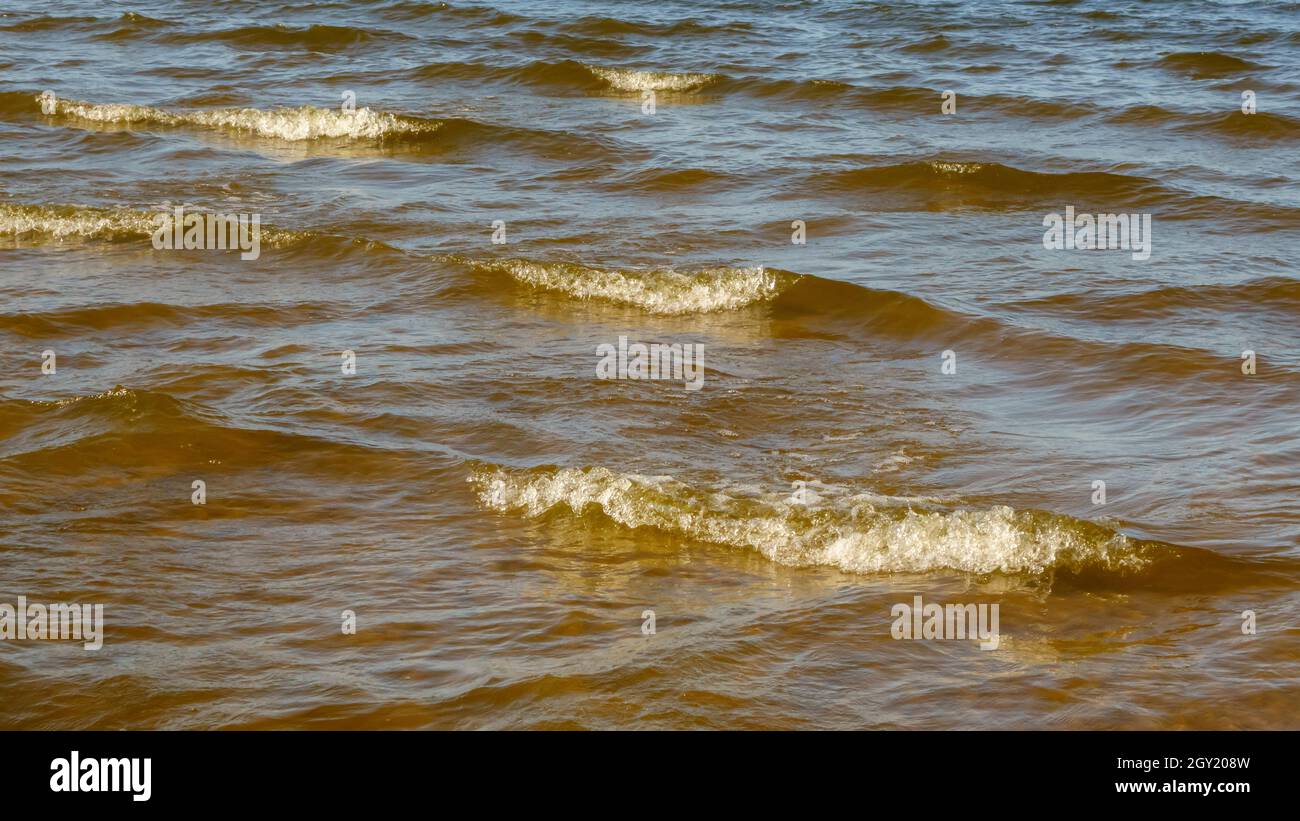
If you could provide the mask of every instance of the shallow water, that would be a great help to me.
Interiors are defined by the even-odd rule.
[[[1207,2],[657,2],[86,3],[57,1],[0,10],[0,602],[103,602],[107,627],[101,651],[62,641],[0,641],[0,726],[30,728],[1300,728],[1300,336],[1295,254],[1300,226],[1300,4]],[[928,602],[998,604],[1000,642],[894,640],[891,609],[919,594]],[[193,213],[259,214],[261,254],[154,248],[154,216],[180,206]],[[1045,215],[1150,214],[1150,254],[1044,248]],[[597,379],[598,346],[632,342],[704,346],[702,381]]]

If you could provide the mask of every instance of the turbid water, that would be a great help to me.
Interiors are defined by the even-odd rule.
[[[35,728],[1300,728],[1300,280],[1300,4],[1208,2],[579,2],[49,2],[0,8],[0,601],[102,603],[104,643],[0,640],[0,727]],[[999,644],[894,638],[893,607],[923,601],[999,606]],[[258,252],[155,248],[156,214],[257,214]],[[597,368],[620,340],[702,350],[702,370],[661,379],[604,379]],[[1050,248],[1044,232],[1065,213],[1130,215],[1131,249]]]

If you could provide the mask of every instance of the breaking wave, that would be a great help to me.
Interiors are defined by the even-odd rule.
[[[477,271],[490,274],[504,274],[525,286],[564,294],[582,300],[594,300],[636,307],[653,314],[676,315],[736,309],[770,300],[800,279],[799,275],[777,269],[758,267],[715,267],[698,270],[648,269],[642,270],[592,267],[575,263],[530,261],[525,259],[505,259],[497,261],[471,261],[467,263]]]
[[[536,518],[552,512],[575,515],[597,513],[625,528],[646,528],[703,542],[757,551],[778,564],[793,566],[828,566],[855,573],[914,573],[947,570],[975,573],[1039,574],[1053,569],[1125,571],[1142,569],[1153,559],[1157,544],[1138,541],[1100,525],[1056,514],[998,506],[983,510],[950,509],[920,500],[903,502],[870,494],[843,496],[822,505],[796,505],[777,497],[747,497],[694,487],[670,477],[619,473],[602,467],[513,470],[494,467],[476,470],[467,480],[475,486],[480,504],[488,509]]]
[[[0,236],[20,237],[24,239],[61,241],[72,239],[118,241],[151,238],[159,224],[156,220],[157,213],[119,208],[103,208],[69,205],[23,205],[0,203]],[[260,235],[262,244],[289,245],[314,236],[308,233],[260,225]]]
[[[0,203],[0,236],[35,237],[52,239],[57,241],[71,238],[113,240],[131,239],[151,236],[156,226],[153,214],[123,209],[107,209],[71,206],[12,205]]]
[[[676,73],[608,68],[586,65],[586,69],[613,90],[627,92],[652,91],[685,92],[697,90],[719,79],[718,75],[699,73]]]
[[[1131,195],[1150,192],[1156,185],[1147,179],[1108,172],[1071,172],[1057,173],[1029,171],[993,162],[973,162],[942,159],[929,159],[903,162],[832,172],[820,176],[833,187],[847,189],[874,188],[931,192],[956,189],[993,192],[1019,196],[1089,194],[1114,196]]]
[[[443,127],[447,121],[425,119],[360,108],[352,112],[308,106],[267,110],[235,108],[193,111],[172,111],[148,106],[119,103],[104,104],[63,99],[55,99],[52,115],[101,123],[128,125],[138,123],[173,127],[186,126],[233,131],[286,141],[301,141],[323,139],[380,140],[396,137],[417,137],[431,135]],[[41,98],[37,97],[32,100],[38,106]]]

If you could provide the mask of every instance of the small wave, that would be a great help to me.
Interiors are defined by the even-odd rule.
[[[1300,120],[1278,113],[1263,111],[1248,115],[1236,109],[1224,112],[1188,113],[1174,111],[1153,105],[1132,106],[1107,117],[1111,123],[1168,126],[1185,133],[1194,134],[1205,134],[1229,138],[1276,140],[1281,141],[1300,139]]]
[[[503,49],[507,48],[513,53],[566,53],[578,59],[611,60],[624,60],[639,56],[655,50],[654,46],[618,38],[581,35],[543,30],[549,26],[543,22],[540,28],[517,28],[506,33],[507,42],[500,45]]]
[[[684,92],[695,91],[720,79],[719,75],[700,73],[675,73],[614,68],[586,65],[587,70],[613,90],[624,92],[638,92],[647,90],[673,92]]]
[[[1152,560],[1155,544],[1137,541],[1100,525],[1055,514],[999,506],[984,510],[948,509],[913,499],[901,504],[870,493],[840,497],[818,507],[792,504],[777,494],[760,497],[732,496],[718,490],[697,488],[670,477],[619,473],[602,467],[513,470],[495,467],[476,470],[469,477],[484,508],[535,518],[554,513],[578,515],[597,513],[625,528],[646,528],[702,542],[755,550],[776,563],[791,566],[828,566],[861,574],[914,573],[949,570],[971,573],[1041,574],[1053,570],[1099,569],[1118,572],[1141,570]]]
[[[729,174],[702,168],[684,168],[668,170],[660,168],[650,168],[630,174],[613,182],[614,190],[669,192],[687,190],[696,191],[706,188],[719,189],[727,187],[735,182],[735,177]]]
[[[950,50],[953,46],[953,42],[943,35],[936,35],[924,40],[910,43],[901,47],[901,51],[906,52],[926,54]]]
[[[207,42],[218,42],[234,47],[260,50],[275,49],[300,49],[325,52],[339,51],[381,39],[410,39],[409,35],[388,31],[374,31],[352,26],[314,25],[303,28],[295,28],[282,24],[272,25],[257,25],[212,31],[175,33],[165,37],[162,41],[180,45]]]
[[[594,300],[636,307],[653,314],[678,315],[737,309],[769,300],[798,280],[799,276],[788,272],[760,267],[717,267],[691,271],[664,269],[635,270],[631,269],[597,268],[573,263],[539,262],[521,259],[468,263],[477,270],[495,274],[507,274],[514,280],[532,288],[561,293],[582,300]]]
[[[503,27],[512,24],[535,21],[531,18],[493,8],[489,6],[453,6],[445,2],[423,2],[416,0],[397,0],[385,3],[377,11],[381,16],[404,20],[420,19],[433,16],[444,17],[472,26],[493,27]]]
[[[13,434],[0,442],[0,459],[28,461],[44,470],[58,471],[60,465],[83,470],[88,452],[98,443],[114,450],[120,445],[119,434],[149,437],[152,431],[180,428],[192,430],[197,426],[211,426],[217,416],[205,408],[160,392],[127,388],[119,385],[99,393],[47,400],[0,400],[0,419]]]
[[[125,241],[151,238],[159,224],[156,220],[158,212],[70,205],[25,205],[0,203],[0,235],[39,241],[90,240]],[[282,229],[263,224],[260,228],[260,240],[263,246],[288,246],[310,240],[327,243],[346,241],[341,238],[309,232]],[[186,209],[195,213],[206,212],[199,209]]]
[[[522,66],[500,66],[486,63],[453,61],[430,63],[410,71],[411,77],[444,80],[512,81],[537,86],[551,86],[589,92],[635,93],[648,90],[676,93],[689,93],[725,79],[722,75],[660,72],[609,68],[573,60],[550,61],[538,60]]]
[[[239,324],[254,327],[287,326],[301,322],[319,321],[330,315],[330,306],[317,303],[272,304],[228,303],[197,305],[178,305],[153,302],[99,304],[51,311],[20,313],[0,312],[0,330],[23,337],[49,339],[68,334],[77,334],[93,331],[140,329],[158,326],[185,327],[205,323]]]
[[[934,305],[914,295],[768,267],[716,267],[683,270],[667,269],[600,268],[567,262],[547,262],[516,258],[484,261],[449,255],[445,260],[491,279],[473,283],[462,290],[474,295],[499,293],[502,275],[514,284],[579,299],[633,307],[655,315],[687,315],[765,306],[774,319],[799,322],[822,334],[857,336],[865,332],[892,338],[989,334],[999,339],[1002,329],[994,319],[965,315]]]
[[[552,86],[591,92],[608,86],[582,63],[575,60],[547,61],[539,60],[530,62],[522,66],[504,66],[481,62],[445,61],[429,63],[410,70],[409,76],[419,79],[469,81],[486,82],[490,81],[513,82],[537,86]]]
[[[853,283],[804,275],[774,298],[772,309],[774,318],[800,321],[813,326],[819,331],[855,335],[866,332],[893,338],[913,338],[946,334],[957,335],[969,333],[978,328],[992,334],[998,331],[995,321],[965,315],[934,305],[920,297],[903,292],[873,288]]]
[[[580,155],[594,161],[620,152],[617,142],[599,137],[477,121],[461,117],[430,119],[363,108],[347,111],[306,106],[265,110],[246,108],[225,108],[206,110],[171,110],[132,104],[103,104],[56,98],[52,116],[74,123],[91,123],[129,128],[136,125],[166,128],[198,128],[232,135],[294,143],[310,143],[329,149],[345,146],[349,151],[370,150],[432,154],[477,150],[489,145],[505,143],[540,156],[570,159]],[[0,115],[32,116],[41,114],[40,97],[28,95],[16,102],[13,93],[0,93]]]
[[[118,471],[137,468],[162,474],[201,465],[279,463],[305,474],[336,476],[343,466],[353,475],[365,475],[379,481],[397,475],[406,459],[401,452],[361,443],[353,439],[257,426],[244,426],[210,406],[163,392],[119,385],[100,393],[37,401],[0,399],[0,422],[11,435],[0,441],[0,457],[7,465],[43,477],[64,475],[83,476],[91,464]],[[42,501],[23,499],[36,513]]]
[[[1060,119],[1079,118],[1096,114],[1098,109],[1091,104],[1065,100],[1027,97],[1018,95],[994,94],[980,97],[968,96],[965,103],[968,110],[977,110],[987,107],[1000,112],[1019,116],[1032,120]]]
[[[48,16],[31,18],[0,27],[0,31],[37,32],[68,30],[102,31],[94,37],[101,40],[120,40],[169,27],[172,23],[133,12],[126,12],[117,17],[98,18],[94,17]]]
[[[447,256],[446,260],[492,276],[506,275],[514,283],[583,300],[630,306],[655,315],[685,315],[756,307],[782,326],[781,333],[845,340],[878,339],[905,346],[961,343],[970,349],[997,353],[1002,366],[1035,379],[1043,375],[1043,360],[1076,363],[1081,373],[1107,384],[1159,377],[1168,390],[1204,390],[1233,387],[1236,372],[1219,352],[1152,342],[1114,342],[1082,338],[1017,323],[1001,317],[968,313],[935,304],[917,295],[771,268],[714,268],[700,271],[601,269],[570,263],[551,263],[517,259],[482,262]],[[1295,284],[1289,280],[1261,281],[1244,291],[1244,299],[1256,298],[1273,310],[1288,312],[1295,303]],[[1060,304],[1052,300],[1007,304],[1006,308],[1043,311],[1088,309],[1065,298]],[[474,296],[499,294],[500,281],[491,280],[443,290],[443,299],[459,291]],[[1270,372],[1280,385],[1293,385],[1291,370],[1275,365]],[[1125,307],[1099,314],[1118,318],[1143,309]],[[1202,301],[1215,304],[1213,290]],[[1022,351],[1024,356],[1009,356],[1007,351]],[[1135,296],[1140,306],[1147,297]],[[1146,308],[1159,313],[1157,304]]]
[[[123,209],[107,209],[73,206],[50,206],[0,204],[0,235],[44,237],[58,241],[70,238],[113,240],[133,239],[151,236],[157,225],[153,214]]]
[[[1207,131],[1225,137],[1237,139],[1258,139],[1274,141],[1295,141],[1300,139],[1300,120],[1282,114],[1260,111],[1253,114],[1245,114],[1238,110],[1204,116],[1186,124],[1182,129],[1189,132]]]
[[[68,16],[40,16],[23,20],[0,27],[0,31],[28,32],[51,31],[70,28],[83,28],[94,25],[99,22],[98,18],[81,16],[76,17]]]
[[[1210,51],[1172,53],[1161,58],[1160,65],[1171,70],[1196,78],[1211,78],[1243,73],[1255,69],[1264,68],[1259,64],[1231,55]]]
[[[93,408],[108,414],[120,416],[129,416],[148,411],[167,416],[186,415],[185,403],[164,393],[142,390],[135,390],[118,385],[100,393],[53,400],[35,400],[31,403],[36,407],[53,408]]]
[[[103,104],[56,98],[52,115],[101,123],[130,125],[136,123],[175,127],[186,126],[234,131],[286,141],[300,141],[324,139],[379,140],[396,137],[419,137],[435,134],[447,121],[422,119],[361,108],[348,112],[337,109],[322,109],[311,106],[265,110],[247,108],[198,111],[172,111],[141,105],[114,103]],[[41,97],[34,97],[33,103],[39,106]]]
[[[1121,203],[1130,208],[1175,196],[1173,192],[1148,179],[1103,171],[1029,171],[994,162],[974,162],[947,160],[911,160],[858,168],[814,173],[809,179],[809,186],[836,194],[855,196],[871,195],[875,207],[886,209],[1003,208],[1029,204],[1042,205],[1069,201],[1100,204]]]
[[[804,184],[811,189],[860,199],[869,196],[872,207],[881,210],[940,210],[954,208],[1008,209],[1030,207],[1058,210],[1062,203],[1071,202],[1104,211],[1160,208],[1161,219],[1190,219],[1239,220],[1253,230],[1289,230],[1300,224],[1300,209],[1292,206],[1199,194],[1140,175],[1107,171],[1029,171],[997,163],[929,159],[913,160],[809,174]]]
[[[997,352],[1004,367],[1035,377],[1043,360],[1075,363],[1082,373],[1106,383],[1161,379],[1170,391],[1186,385],[1188,390],[1203,391],[1215,386],[1231,389],[1236,371],[1220,352],[1147,341],[1113,342],[1082,338],[1017,323],[1004,317],[966,313],[938,305],[916,295],[805,275],[770,302],[773,319],[793,322],[820,336],[854,339],[867,335],[899,342],[922,340],[952,344],[956,341],[975,350]],[[1110,299],[1094,295],[1050,297],[1007,304],[1003,308],[1094,314],[1098,321],[1157,316],[1188,308],[1294,311],[1297,298],[1295,281],[1275,277],[1235,286],[1201,286],[1185,289],[1172,288]],[[1282,384],[1295,384],[1291,371],[1280,365],[1273,365],[1270,374]],[[1006,356],[1010,350],[1024,351],[1024,356]]]
[[[417,79],[475,81],[511,80],[513,75],[520,74],[522,79],[527,79],[525,72],[535,66],[539,66],[543,72],[549,66],[560,66],[562,63],[532,63],[524,69],[507,68],[484,63],[460,61],[438,61],[407,70],[407,76]]]
[[[1156,105],[1144,104],[1128,107],[1111,113],[1106,118],[1108,122],[1123,124],[1155,124],[1162,125],[1180,122],[1183,118],[1179,113]]]
[[[1005,303],[1005,307],[1094,316],[1099,320],[1145,319],[1170,316],[1188,310],[1245,313],[1255,310],[1269,310],[1300,316],[1300,280],[1277,277],[1267,277],[1234,284],[1214,284],[1166,286],[1135,293],[1112,294],[1101,291],[1080,291]]]
[[[564,29],[578,34],[600,36],[636,35],[662,37],[695,36],[710,36],[719,34],[748,32],[753,28],[750,24],[737,21],[717,24],[700,22],[694,19],[684,19],[671,22],[659,23],[640,22],[608,17],[586,16],[564,24]]]
[[[855,106],[867,109],[897,110],[920,110],[939,98],[939,92],[924,87],[893,87],[869,88],[834,79],[774,79],[758,77],[720,78],[721,90],[747,93],[760,99],[769,98],[792,102],[820,102]]]
[[[536,60],[521,66],[501,66],[484,63],[450,62],[431,63],[410,71],[412,76],[433,79],[512,81],[542,87],[549,86],[583,91],[629,94],[647,90],[686,94],[704,90],[720,93],[736,92],[762,99],[843,103],[883,109],[913,109],[928,105],[940,95],[932,89],[901,87],[867,88],[836,80],[822,79],[775,79],[755,76],[733,77],[719,73],[678,73],[612,68],[571,60],[548,61]]]
[[[113,27],[111,31],[97,35],[95,39],[111,41],[129,40],[144,35],[152,34],[175,25],[169,21],[153,18],[133,12],[126,12],[112,22]]]
[[[918,86],[899,86],[867,87],[833,79],[773,79],[757,77],[729,78],[720,76],[716,86],[722,92],[738,91],[760,98],[771,98],[791,102],[818,102],[906,114],[918,114],[936,109],[942,96],[939,90]],[[1095,114],[1097,110],[1094,105],[1066,100],[1038,98],[1009,94],[965,95],[962,104],[967,112],[978,112],[987,109],[1032,120],[1078,118]]]

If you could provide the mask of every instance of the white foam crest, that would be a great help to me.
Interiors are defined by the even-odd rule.
[[[1093,524],[1060,516],[999,506],[984,510],[918,509],[919,499],[905,504],[883,504],[885,498],[868,494],[842,497],[829,505],[799,505],[778,496],[747,498],[698,490],[667,476],[624,474],[597,467],[517,471],[495,468],[477,471],[468,479],[477,487],[479,502],[489,509],[535,517],[563,507],[578,515],[595,508],[626,528],[647,527],[705,542],[755,550],[779,564],[795,566],[829,566],[856,573],[913,573],[948,570],[976,573],[1040,573],[1056,567],[1098,565],[1114,569],[1142,567],[1147,561],[1129,538]]]
[[[322,109],[310,106],[264,110],[250,108],[191,111],[174,111],[133,104],[101,104],[60,99],[55,102],[54,114],[102,123],[150,123],[168,126],[190,126],[238,131],[286,141],[301,141],[331,138],[370,140],[405,134],[433,133],[441,126],[441,122],[414,120],[367,108],[344,111],[340,109]]]
[[[37,205],[0,203],[0,236],[33,237],[42,240],[88,239],[115,240],[152,237],[159,227],[158,214],[172,215],[174,211],[170,206],[151,212],[118,208],[112,209],[70,205]],[[282,246],[295,244],[311,237],[312,233],[277,228],[263,224],[260,228],[260,240],[263,245]],[[206,214],[214,211],[186,206],[185,213]]]
[[[154,229],[153,215],[122,209],[110,210],[67,206],[63,207],[29,206],[0,203],[0,235],[23,235],[36,234],[60,240],[71,237],[109,239],[150,235]]]
[[[539,263],[522,260],[507,260],[501,262],[484,264],[486,268],[505,271],[517,280],[533,287],[561,292],[580,299],[593,299],[634,306],[654,314],[674,315],[735,309],[772,298],[782,290],[788,279],[760,267],[729,268],[720,267],[690,272],[682,272],[666,269],[638,271],[634,270],[600,269],[570,263]]]
[[[676,74],[672,73],[609,68],[587,65],[587,69],[600,79],[616,90],[632,92],[649,90],[660,91],[682,92],[695,90],[717,79],[716,75],[697,73]]]

